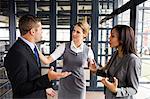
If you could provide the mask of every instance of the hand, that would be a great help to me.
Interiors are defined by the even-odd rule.
[[[104,76],[101,81],[111,92],[116,93],[117,92],[118,80],[117,78],[116,80],[116,77],[113,78],[114,80],[115,81],[111,83],[111,81],[110,83],[107,77],[105,78]]]
[[[61,73],[53,71],[54,69],[55,68],[51,67],[48,72],[48,76],[49,80],[57,80],[61,78],[64,78],[70,75],[72,73],[70,72],[61,72]]]
[[[54,97],[56,94],[56,92],[51,88],[47,88],[46,91],[46,93],[50,96]]]
[[[97,71],[97,67],[95,66],[97,66],[95,60],[90,60],[88,63],[89,69],[93,72],[95,73]]]

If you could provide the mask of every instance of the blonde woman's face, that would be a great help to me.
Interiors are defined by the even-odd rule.
[[[119,37],[118,39],[119,36],[116,30],[114,28],[111,32],[110,39],[110,47],[113,48],[118,48],[118,47],[120,44]]]
[[[72,32],[72,39],[74,42],[79,41],[83,41],[83,40],[85,36],[83,33],[83,29],[77,25],[76,24]]]

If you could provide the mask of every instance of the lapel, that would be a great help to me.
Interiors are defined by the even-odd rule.
[[[122,67],[125,63],[123,62],[127,62],[129,58],[130,54],[126,54],[128,55],[125,55],[117,65],[112,75],[109,76],[114,77],[118,74],[118,73]],[[111,58],[108,68],[108,72],[109,70],[109,69],[112,65],[113,62],[117,56],[117,52],[116,51],[113,58],[112,56],[112,60]]]
[[[108,71],[112,64],[117,55],[117,51],[115,51],[111,58],[106,66],[106,70]]]
[[[38,67],[40,65],[40,63],[39,65],[36,59],[32,50],[29,45],[24,42],[24,41],[19,38],[18,37],[18,41],[21,45],[22,43],[22,46],[24,46],[33,60],[34,60]]]
[[[123,62],[126,62],[128,58],[126,57],[129,55],[125,55],[117,65],[112,76],[113,77],[115,77],[121,69],[122,67],[122,65],[123,67],[125,63]]]

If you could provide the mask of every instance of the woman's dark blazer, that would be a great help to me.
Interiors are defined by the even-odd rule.
[[[12,86],[13,96],[13,98],[39,98],[41,99],[46,98],[46,94],[45,89],[49,87],[52,87],[52,83],[49,81],[47,73],[46,75],[41,76],[40,68],[40,64],[38,64],[35,57],[34,56],[33,52],[29,46],[23,41],[19,38],[18,39],[13,45],[8,52],[5,58],[4,63],[5,69],[6,67],[7,74]]]
[[[124,55],[122,59],[120,59],[121,61],[117,64],[113,64],[116,63],[117,55],[117,50],[112,56],[110,60],[107,65],[107,70],[106,68],[105,73],[101,70],[102,71],[98,70],[97,73],[97,75],[103,76],[107,76],[109,79],[110,80],[113,82],[113,78],[111,77],[116,77],[118,80],[118,90],[116,94],[112,93],[109,89],[106,88],[105,93],[105,99],[134,99],[134,95],[137,93],[139,84],[139,78],[141,71],[141,61],[139,57],[132,53],[130,54]]]

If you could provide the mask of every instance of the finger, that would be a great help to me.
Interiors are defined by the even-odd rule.
[[[105,78],[106,77],[101,77],[101,80],[104,80]]]
[[[54,67],[52,65],[50,69],[53,71],[54,69]]]
[[[71,75],[73,73],[71,72],[67,72],[68,74],[66,75]]]
[[[96,62],[93,58],[92,60],[95,65],[96,65]]]
[[[70,72],[63,72],[62,76],[65,77],[70,75],[72,73]]]
[[[56,94],[56,93],[52,88],[48,88],[47,90],[46,88],[46,93],[50,96],[54,97]]]
[[[92,67],[96,66],[96,63],[94,59],[90,59],[88,63],[89,63],[89,66],[94,66]]]
[[[104,77],[103,84],[106,86],[110,85],[109,78],[107,76],[105,79]]]
[[[103,77],[102,77],[101,81],[105,86],[105,79],[107,78]]]
[[[108,81],[110,79],[107,77],[106,76],[105,81]]]
[[[93,68],[96,69],[96,63],[95,63],[91,65],[93,66],[91,67],[95,67]]]
[[[53,92],[49,93],[47,93],[48,95],[54,97],[56,94]]]
[[[93,64],[89,64],[89,68],[90,70],[95,72],[96,70],[97,72],[97,68],[95,63],[91,63]]]
[[[49,70],[52,71],[54,70],[54,67],[52,65]]]
[[[117,87],[118,85],[118,80],[115,76],[114,78],[114,82]]]
[[[72,73],[70,72],[60,72],[62,73],[57,73],[57,79],[64,78],[70,75]]]
[[[53,89],[51,95],[53,98],[56,94],[56,93]]]
[[[114,82],[118,82],[118,80],[115,76],[114,78],[113,76]]]
[[[51,91],[55,94],[56,94],[56,91],[54,90]]]

